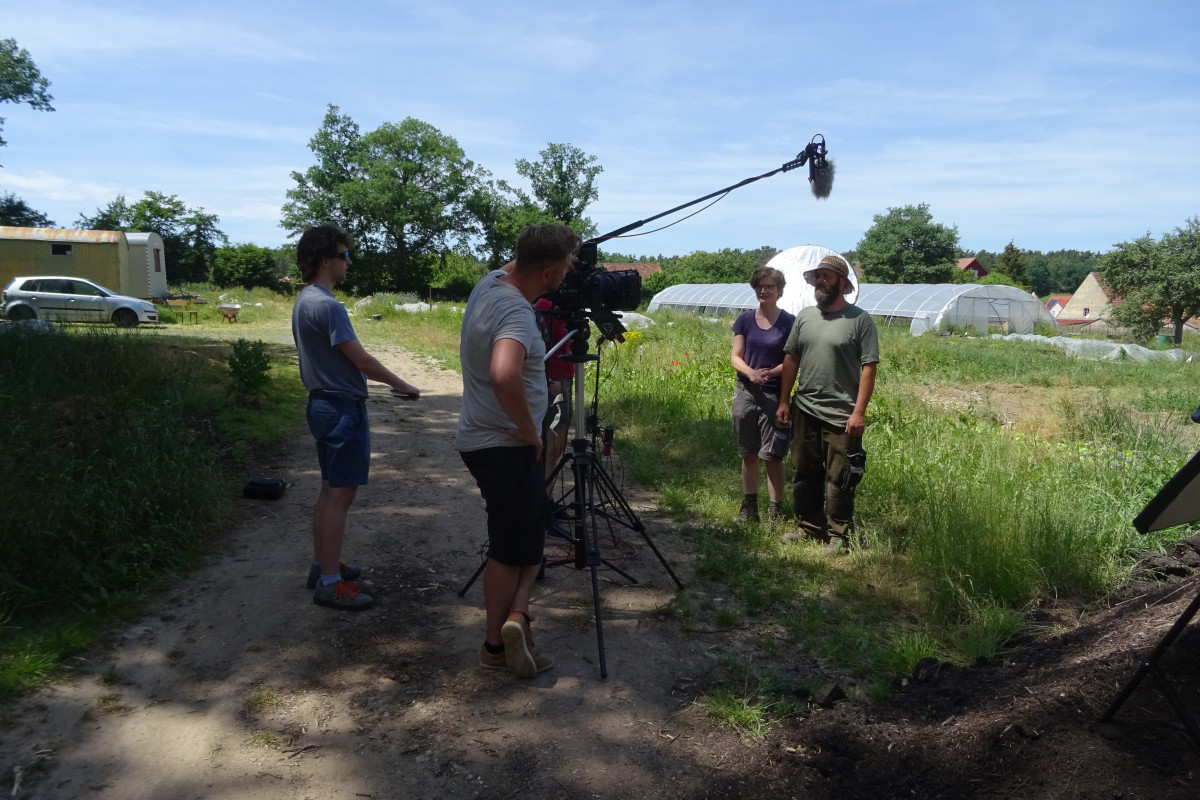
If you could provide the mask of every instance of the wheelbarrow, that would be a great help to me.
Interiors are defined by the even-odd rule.
[[[227,321],[232,323],[236,321],[239,312],[241,308],[241,304],[219,304],[218,309],[222,315],[223,321]]]

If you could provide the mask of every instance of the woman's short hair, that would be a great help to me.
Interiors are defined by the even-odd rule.
[[[750,285],[757,291],[761,284],[768,281],[774,282],[782,296],[786,280],[783,274],[780,270],[766,266],[756,268],[750,279]]]
[[[353,245],[352,236],[335,225],[328,223],[311,227],[305,231],[297,245],[296,254],[297,265],[304,283],[311,283],[316,276],[321,262],[324,258],[331,258],[344,250],[349,250]]]

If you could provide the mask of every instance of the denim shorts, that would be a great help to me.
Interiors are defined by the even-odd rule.
[[[460,452],[462,459],[477,482],[486,505],[489,544],[487,556],[500,563],[512,566],[530,566],[540,564],[544,550],[547,498],[544,482],[543,461],[533,459],[533,446],[501,446]]]
[[[312,394],[309,398],[307,409],[307,420],[315,441],[322,479],[335,488],[365,485],[368,481],[370,452],[370,434],[364,399]]]

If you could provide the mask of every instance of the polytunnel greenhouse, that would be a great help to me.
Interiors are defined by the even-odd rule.
[[[1012,286],[967,284],[864,284],[858,286],[857,296],[849,295],[855,304],[867,311],[882,324],[908,324],[913,335],[919,335],[929,330],[961,329],[973,328],[978,334],[986,334],[993,325],[1008,333],[1031,334],[1038,323],[1057,330],[1053,316],[1037,298]],[[751,287],[747,284],[681,284],[669,287],[655,295],[647,309],[651,312],[661,308],[706,315],[733,315],[757,307],[757,299]],[[815,304],[810,285],[802,283],[797,291],[790,280],[779,305],[792,313]]]

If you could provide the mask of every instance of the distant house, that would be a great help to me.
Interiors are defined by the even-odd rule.
[[[654,273],[658,273],[662,271],[661,266],[657,263],[637,263],[600,263],[598,266],[608,272],[635,269],[644,281],[648,276]]]
[[[989,274],[989,270],[979,262],[977,258],[971,257],[958,259],[956,266],[959,270],[973,272],[977,280]]]
[[[1045,304],[1053,316],[1057,319],[1072,297],[1071,295],[1053,295],[1048,298]]]
[[[1120,299],[1115,297],[1102,285],[1100,273],[1090,272],[1059,313],[1056,320],[1060,326],[1092,326],[1098,329],[1107,329],[1109,313],[1112,307],[1120,304]]]

